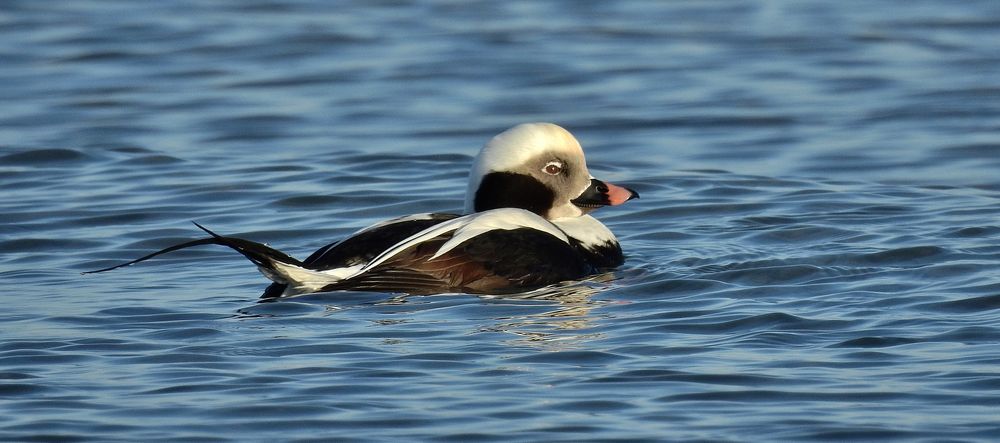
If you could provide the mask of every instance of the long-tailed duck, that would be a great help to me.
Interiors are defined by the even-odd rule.
[[[211,237],[179,244],[123,264],[91,272],[102,272],[137,263],[161,254],[197,245],[216,244],[231,247],[253,262],[272,283],[263,293],[263,299],[334,290],[354,290],[424,294],[451,292],[481,293],[507,293],[524,291],[564,281],[578,279],[622,264],[624,260],[620,245],[611,231],[588,213],[601,206],[618,205],[639,196],[635,191],[598,180],[589,174],[580,143],[564,128],[550,123],[529,123],[513,127],[492,138],[480,151],[470,172],[464,215],[444,213],[417,214],[382,222],[361,230],[343,240],[326,246],[300,261],[266,245],[243,239],[218,235],[195,223]]]

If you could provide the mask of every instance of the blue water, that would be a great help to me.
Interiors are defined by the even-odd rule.
[[[1000,435],[1000,5],[992,1],[511,2],[258,0],[146,2],[13,0],[0,3],[0,276],[4,289],[0,323],[0,441],[100,441],[425,440],[439,441],[734,440],[859,440],[990,441]],[[267,283],[246,260],[223,248],[188,250],[106,274],[80,275],[199,235],[191,219],[222,233],[263,241],[299,257],[374,221],[416,212],[460,209],[467,169],[478,147],[499,130],[525,121],[554,121],[573,131],[583,143],[594,175],[638,189],[643,199],[596,213],[621,239],[628,261],[615,273],[539,296],[497,298],[456,294],[418,297],[371,293],[330,293],[259,305],[256,298]]]

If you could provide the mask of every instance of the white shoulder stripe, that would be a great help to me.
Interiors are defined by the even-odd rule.
[[[469,239],[489,231],[500,229],[505,230],[528,228],[545,232],[550,234],[566,243],[569,243],[568,237],[554,225],[541,217],[527,210],[512,208],[502,208],[482,212],[470,215],[469,222],[458,228],[452,238],[445,242],[431,258],[436,258],[446,253]]]
[[[432,226],[422,231],[416,233],[390,247],[377,256],[354,274],[355,275],[360,274],[382,263],[410,246],[432,239],[458,229],[462,224],[467,222],[468,218],[473,215],[467,215],[443,222]]]
[[[482,233],[497,229],[509,230],[523,228],[530,228],[548,233],[568,244],[570,239],[554,225],[536,214],[522,209],[508,208],[501,208],[467,215],[443,222],[415,234],[389,248],[359,270],[354,275],[363,273],[370,269],[375,267],[411,246],[430,240],[454,231],[452,238],[445,242],[431,258],[435,258],[453,249],[462,243]]]

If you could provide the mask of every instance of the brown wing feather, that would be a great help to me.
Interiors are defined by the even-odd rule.
[[[449,237],[439,237],[416,245],[401,252],[372,269],[362,274],[326,287],[324,290],[348,289],[393,292],[403,292],[411,294],[426,294],[448,292],[468,292],[483,285],[474,284],[481,279],[493,277],[482,264],[460,254],[451,253],[430,259]]]

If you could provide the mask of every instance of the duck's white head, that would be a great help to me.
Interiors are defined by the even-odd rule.
[[[601,206],[620,204],[639,196],[634,191],[594,179],[588,171],[583,151],[578,141],[568,131],[557,125],[549,123],[528,123],[515,126],[493,137],[480,151],[471,169],[464,210],[469,213],[499,208],[512,207],[526,209],[550,220],[568,217],[578,217]]]

